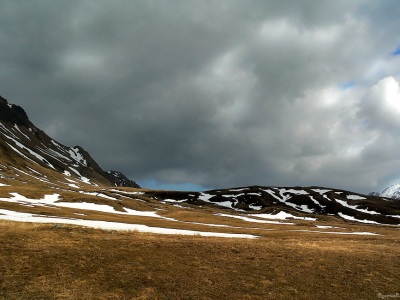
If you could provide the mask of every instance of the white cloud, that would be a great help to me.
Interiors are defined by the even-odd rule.
[[[364,118],[369,128],[383,131],[387,130],[391,132],[395,131],[397,133],[400,129],[400,89],[399,82],[393,77],[386,77],[373,86],[361,101],[360,106],[359,117]]]

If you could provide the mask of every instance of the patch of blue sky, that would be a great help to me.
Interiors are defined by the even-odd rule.
[[[396,56],[400,55],[400,46],[398,46],[391,54],[394,56]]]
[[[347,82],[346,82],[340,85],[340,87],[342,90],[346,90],[351,89],[356,86],[356,81],[349,81]]]
[[[149,189],[162,190],[183,191],[195,191],[193,192],[207,190],[206,188],[200,185],[195,184],[191,183],[171,183],[161,182],[156,180],[150,179],[152,180],[148,180],[136,182],[143,188],[147,188]]]

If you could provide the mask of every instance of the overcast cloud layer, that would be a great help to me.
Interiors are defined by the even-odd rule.
[[[69,146],[80,145],[90,152],[103,168],[120,170],[144,186],[216,188],[251,185],[320,185],[367,193],[377,191],[400,179],[400,4],[398,0],[254,1],[217,0],[145,1],[117,0],[68,1],[40,0],[22,1],[0,0],[0,94],[11,102],[22,106],[36,125],[58,141]]]

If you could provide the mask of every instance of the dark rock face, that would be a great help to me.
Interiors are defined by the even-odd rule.
[[[380,196],[380,193],[376,192],[371,192],[367,195],[374,196]]]
[[[8,103],[7,100],[0,96],[0,121],[7,123],[13,123],[18,125],[27,126],[31,125],[31,123],[26,113],[22,107]]]
[[[111,182],[112,181],[116,186],[127,187],[140,188],[140,186],[138,184],[127,177],[122,173],[118,171],[113,171],[111,170],[106,172],[107,176]]]

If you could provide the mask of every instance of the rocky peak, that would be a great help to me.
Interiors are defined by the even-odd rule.
[[[9,104],[7,100],[0,96],[0,121],[7,123],[11,123],[24,126],[28,126],[27,127],[31,125],[31,123],[26,113],[23,108],[17,105],[11,104]]]
[[[129,187],[140,188],[140,187],[138,184],[127,177],[122,173],[118,171],[115,171],[111,170],[106,172],[108,179],[114,183],[117,186]]]

